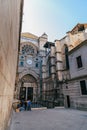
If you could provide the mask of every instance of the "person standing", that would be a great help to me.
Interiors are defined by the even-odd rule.
[[[27,110],[29,111],[30,110],[31,112],[31,100],[28,100],[27,103]]]
[[[27,103],[26,99],[24,103],[25,111],[27,110]]]

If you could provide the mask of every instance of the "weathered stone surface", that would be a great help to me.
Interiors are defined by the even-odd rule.
[[[59,40],[55,40],[55,45],[54,43],[55,49],[54,49],[53,45],[52,47],[45,45],[46,49],[50,50],[48,54],[44,57],[44,64],[42,78],[43,76],[43,85],[45,96],[44,96],[46,101],[53,100],[58,103],[57,106],[63,99],[65,107],[70,107],[82,109],[87,109],[87,101],[86,103],[87,98],[87,94],[82,95],[81,92],[80,80],[84,80],[87,82],[87,55],[87,44],[84,43],[87,38],[87,24],[77,24],[72,30],[68,32],[66,36]],[[82,58],[82,62],[83,66],[80,68],[77,67],[76,58],[76,57],[81,56]],[[53,89],[52,92],[50,90],[52,85]],[[86,82],[86,88],[87,88],[87,84]],[[52,80],[53,78],[53,82],[52,84]],[[50,78],[51,76],[52,78],[52,79]],[[54,90],[54,93],[51,93],[53,92]],[[85,98],[82,97],[86,96],[85,97]],[[51,72],[50,70],[51,67]],[[55,88],[57,89],[54,89]]]
[[[22,0],[0,0],[0,130],[5,130],[7,126],[8,123],[11,110],[12,101],[13,97],[13,93],[14,89],[15,79],[17,63],[18,47],[19,38],[20,20],[20,14],[22,10],[21,9]]]

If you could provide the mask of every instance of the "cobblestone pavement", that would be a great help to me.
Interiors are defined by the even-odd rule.
[[[86,111],[82,111],[67,109],[60,109],[56,108],[56,109],[38,110],[35,110],[24,112],[15,113],[13,116],[11,127],[11,130],[87,130],[87,113]]]

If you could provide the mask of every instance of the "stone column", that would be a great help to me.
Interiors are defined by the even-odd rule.
[[[56,71],[58,80],[61,81],[62,79],[62,68],[63,70],[62,63],[62,56],[60,43],[57,39],[55,42],[56,50]]]
[[[46,54],[44,52],[42,63],[42,83],[43,81],[42,88],[42,95],[43,97],[41,98],[45,99],[45,95],[46,87],[46,83],[44,82],[46,77]]]
[[[55,55],[55,46],[51,46],[51,50],[50,59],[51,65],[50,63],[51,67],[51,75],[52,79],[54,79],[56,74],[56,70],[55,66],[56,68]]]

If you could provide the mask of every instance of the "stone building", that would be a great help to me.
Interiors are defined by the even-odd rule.
[[[57,105],[57,106],[62,105],[63,105],[63,95],[59,85],[57,82],[58,82],[57,78],[56,67],[56,55],[55,51],[56,53],[55,43],[49,42],[47,41],[45,45],[44,44],[44,48],[47,50],[45,52],[45,56],[43,60],[42,67],[42,82],[43,80],[42,85],[43,86],[42,89],[43,87],[42,92],[42,97],[43,105],[47,106],[48,107],[53,107]]]
[[[69,89],[69,85],[70,86],[72,88],[72,85],[70,85],[69,84],[69,81],[72,77],[71,71],[70,71],[72,64],[71,66],[71,61],[69,59],[69,55],[68,55],[71,50],[72,52],[72,49],[74,49],[79,45],[85,40],[87,39],[87,24],[77,24],[72,30],[68,32],[66,36],[60,40],[56,41],[58,40],[55,41],[56,50],[57,50],[60,52],[55,54],[57,54],[57,57],[59,60],[58,56],[61,57],[61,61],[63,62],[60,62],[60,59],[57,63],[57,75],[58,79],[62,81],[62,87],[64,98],[64,103],[65,107],[71,107],[73,106],[75,109],[75,105],[72,105],[71,106],[71,101],[72,101],[70,96],[69,96],[71,92],[71,96],[75,91],[73,91],[73,89]],[[76,73],[73,75],[76,77],[75,75]],[[76,71],[74,70],[73,70],[74,72]],[[84,54],[84,51],[83,52]]]
[[[0,0],[0,130],[6,130],[9,125],[11,115],[11,111],[13,98],[15,84],[16,72],[17,67],[18,49],[20,36],[21,28],[22,15],[23,1],[21,0]]]
[[[87,31],[87,24],[77,24],[71,31],[67,32],[66,36],[59,40],[55,40],[54,43],[48,41],[48,37],[45,33],[40,37],[38,37],[32,34],[28,33],[22,33],[21,38],[20,48],[18,65],[18,69],[16,81],[16,87],[15,89],[16,97],[20,99],[30,99],[33,101],[38,101],[40,100],[43,105],[48,107],[61,106],[77,108],[82,108],[80,107],[84,104],[85,107],[86,105],[86,95],[85,97],[81,95],[81,90],[84,96],[83,91],[79,85],[79,83],[86,86],[85,80],[86,80],[86,66],[85,67],[84,65],[85,69],[79,69],[77,74],[77,70],[75,70],[76,64],[76,62],[74,65],[74,61],[72,61],[73,57],[76,59],[75,57],[78,52],[80,52],[78,56],[86,57],[86,47]],[[83,61],[84,60],[85,64],[87,63],[84,57]],[[85,100],[83,104],[82,104],[83,100]],[[86,87],[85,86],[85,89],[86,91]],[[80,60],[79,57],[78,60]]]
[[[26,100],[31,99],[31,101],[36,101],[40,99],[41,95],[42,87],[41,85],[42,81],[41,82],[42,78],[41,79],[42,75],[42,62],[45,51],[44,47],[43,47],[47,40],[47,36],[48,37],[45,33],[40,37],[34,35],[30,33],[22,33],[21,35],[21,39],[19,55],[18,68],[17,76],[16,81],[16,86],[15,90],[16,98]]]
[[[67,87],[64,91],[64,94],[67,99],[64,100],[68,102],[65,102],[65,106],[66,105],[69,107],[80,109],[84,109],[84,110],[86,109],[87,111],[87,55],[86,57],[87,53],[86,55],[87,51],[87,40],[86,40],[82,42],[70,51],[69,52],[69,60],[70,70],[69,68],[70,72],[70,80],[68,82]]]
[[[73,67],[73,71],[72,69],[73,65],[73,62],[68,58],[72,56],[70,55],[73,49],[78,48],[79,45],[83,44],[83,41],[87,39],[87,24],[77,24],[71,31],[67,32],[67,35],[61,39],[59,40],[55,40],[55,42],[54,43],[46,42],[47,43],[43,46],[47,49],[45,57],[43,62],[45,63],[43,64],[42,65],[42,69],[43,87],[43,93],[44,97],[43,99],[47,106],[51,107],[54,105],[63,105],[63,103],[65,107],[70,107],[77,108],[79,105],[81,100],[83,101],[84,99],[86,103],[86,96],[83,100],[81,98],[82,96],[79,95],[79,98],[76,98],[76,96],[77,90],[80,91],[81,91],[80,88],[77,84],[77,80],[76,82],[78,76],[76,76],[76,73],[74,73],[73,78],[72,76],[72,72],[75,72],[74,68]],[[71,81],[74,77],[74,84],[76,84],[78,88],[76,89],[75,89],[71,87],[75,87],[76,88],[76,86],[73,86]],[[82,53],[86,52],[86,50],[83,51],[83,49],[82,49]],[[87,56],[83,54],[85,58]],[[74,52],[73,53],[78,53],[76,52],[78,51]],[[80,75],[83,76],[84,76],[84,74]],[[74,95],[74,96],[71,95],[75,94]],[[84,103],[82,104],[86,105]],[[87,103],[86,106],[87,108]],[[75,54],[71,54],[73,55]],[[71,73],[71,69],[72,71]],[[76,105],[77,103],[77,107]],[[79,52],[79,49],[78,50]]]

